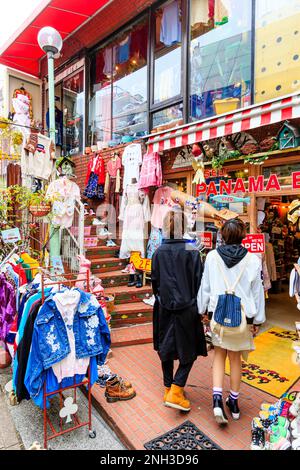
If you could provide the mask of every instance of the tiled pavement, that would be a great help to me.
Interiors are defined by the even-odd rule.
[[[263,401],[273,402],[277,400],[273,397],[245,384],[242,384],[240,400],[241,413],[241,419],[235,422],[231,420],[228,426],[224,428],[217,425],[213,419],[211,407],[212,370],[212,351],[207,358],[198,358],[191,372],[186,389],[186,393],[192,404],[192,411],[186,414],[163,406],[162,401],[163,394],[162,377],[158,356],[153,350],[153,344],[139,345],[113,348],[113,357],[108,361],[111,369],[132,382],[138,395],[129,401],[110,404],[105,401],[103,389],[96,385],[92,388],[94,397],[99,403],[98,408],[103,417],[107,420],[127,447],[133,449],[143,449],[144,443],[172,429],[186,420],[190,420],[222,448],[226,450],[248,450],[251,438],[251,420],[257,413]],[[229,391],[229,381],[227,376],[225,382],[225,391]]]
[[[7,406],[3,392],[2,392],[0,388],[0,451],[9,450],[21,450],[20,438],[17,434],[12,418]]]

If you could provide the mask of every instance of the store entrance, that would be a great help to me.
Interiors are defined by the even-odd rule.
[[[264,267],[267,272],[264,277],[265,287],[269,288],[266,295],[266,307],[267,327],[272,325],[294,330],[295,328],[295,321],[300,321],[300,315],[295,297],[290,297],[289,292],[289,288],[290,274],[294,267],[294,263],[298,263],[300,256],[300,212],[297,207],[300,209],[300,196],[291,190],[285,194],[280,193],[272,194],[267,194],[256,198],[257,216],[257,221],[258,231],[265,234],[266,245],[265,260]]]

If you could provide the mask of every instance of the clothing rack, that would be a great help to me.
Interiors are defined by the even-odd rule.
[[[96,438],[96,432],[92,428],[91,394],[91,382],[90,367],[88,367],[87,377],[79,383],[75,383],[75,376],[74,376],[72,385],[55,390],[51,392],[47,392],[47,385],[45,380],[43,393],[44,419],[44,448],[47,450],[49,441],[57,437],[88,425],[89,435],[90,438]],[[82,386],[87,386],[88,392],[88,420],[82,422],[77,414],[77,410],[72,416],[70,414],[70,419],[74,421],[74,425],[63,430],[63,419],[60,413],[64,406],[64,401],[65,399],[63,393],[67,390],[74,390],[73,401],[73,405],[76,405],[77,401],[77,388]],[[90,274],[88,269],[86,273],[82,278],[71,279],[70,276],[74,276],[72,273],[62,275],[67,279],[62,280],[52,281],[53,274],[46,272],[44,269],[41,274],[42,301],[44,304],[45,298],[45,288],[51,286],[58,285],[60,289],[61,285],[68,286],[75,284],[79,281],[86,281],[87,288],[86,289],[89,293],[90,289]],[[59,430],[57,431],[47,412],[47,398],[55,395],[59,395],[60,408],[59,415]],[[48,425],[53,434],[48,435]],[[45,283],[45,279],[50,279],[50,282]]]

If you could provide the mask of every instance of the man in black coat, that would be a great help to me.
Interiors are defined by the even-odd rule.
[[[185,397],[183,391],[190,371],[198,355],[207,356],[206,344],[203,326],[197,307],[197,296],[200,286],[203,268],[199,253],[193,241],[182,239],[186,225],[186,218],[181,211],[170,211],[164,221],[163,233],[164,239],[162,244],[153,255],[151,276],[153,291],[156,298],[153,314],[153,326],[154,348],[158,353],[162,363],[165,390],[164,401],[165,405],[184,411],[190,411],[190,403]],[[178,358],[179,366],[174,377],[174,362]]]

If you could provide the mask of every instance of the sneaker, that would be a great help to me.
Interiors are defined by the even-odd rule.
[[[133,263],[129,263],[121,272],[123,273],[130,274],[135,274],[136,271],[134,266]]]
[[[240,417],[240,411],[238,405],[238,400],[234,400],[229,397],[226,400],[226,404],[230,411],[233,419],[237,421]]]
[[[292,449],[295,450],[300,450],[300,438],[297,439],[292,442]]]
[[[266,445],[265,438],[265,431],[262,429],[258,427],[254,427],[251,432],[252,434],[252,439],[250,447],[253,451],[261,450],[265,450],[265,443]]]
[[[101,229],[97,235],[100,236],[105,237],[110,236],[113,234],[110,232],[105,228],[101,228]]]
[[[104,226],[105,224],[105,223],[96,218],[94,218],[92,222],[92,225],[97,226]]]
[[[213,412],[217,423],[220,424],[226,424],[228,423],[228,419],[224,410],[223,402],[222,398],[218,395],[214,395],[213,398]]]
[[[280,450],[289,450],[291,447],[291,443],[288,439],[282,438],[280,438],[277,442],[273,443],[266,443],[266,450],[271,450],[275,451]]]
[[[272,425],[270,429],[270,443],[272,444],[277,442],[282,438],[289,439],[290,435],[290,434],[289,430],[282,427],[278,425]]]
[[[260,409],[263,411],[265,411],[271,413],[278,412],[281,408],[282,401],[280,400],[274,404],[266,403],[264,403],[262,404]]]
[[[148,305],[153,306],[154,306],[155,302],[155,298],[154,294],[149,298],[147,298],[143,299],[143,302]]]
[[[96,379],[96,384],[100,386],[101,388],[105,388],[106,386],[106,381],[110,379],[110,375],[102,375],[104,376],[99,376],[97,380]]]
[[[115,242],[113,240],[109,239],[108,241],[107,239],[106,246],[110,247],[114,247],[117,246]]]
[[[289,409],[289,411],[292,416],[297,417],[300,412],[300,393],[297,393],[296,399],[294,401]]]

